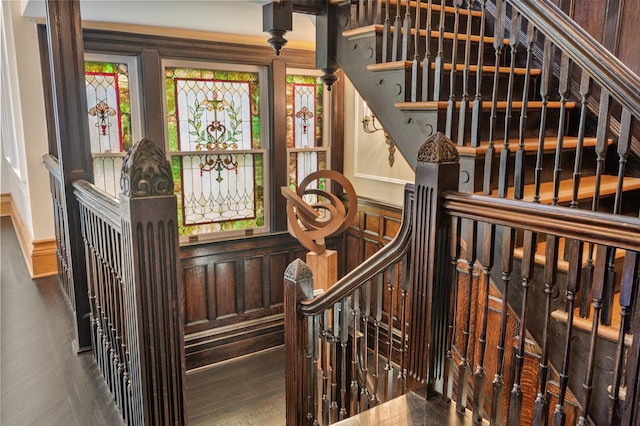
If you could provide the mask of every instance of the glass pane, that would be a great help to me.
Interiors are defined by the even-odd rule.
[[[263,153],[244,153],[218,152],[195,155],[176,156],[172,158],[173,175],[179,206],[179,234],[183,236],[214,232],[249,229],[264,225],[264,211],[263,196],[264,192],[263,171]],[[212,169],[204,172],[203,167]]]
[[[323,146],[322,141],[322,112],[323,84],[319,77],[313,76],[297,75],[287,74],[287,117],[288,122],[287,127],[287,146],[290,148],[301,148]]]
[[[304,179],[308,175],[318,170],[323,170],[327,169],[327,151],[293,151],[289,153],[289,185],[292,190],[296,190],[298,183]]]
[[[190,153],[172,156],[172,163],[176,194],[179,199],[179,235],[184,236],[225,231],[243,230],[264,226],[264,187],[263,154],[245,151],[261,149],[258,72],[249,72],[167,67],[165,71],[165,88],[166,92],[169,151],[176,153]]]
[[[116,196],[120,193],[120,181],[122,165],[123,165],[124,155],[118,156],[94,156],[93,160],[94,180],[95,185],[111,195]]]

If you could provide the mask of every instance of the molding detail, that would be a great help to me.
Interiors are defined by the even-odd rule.
[[[132,147],[126,155],[123,163],[120,184],[122,193],[130,198],[172,195],[174,187],[170,165],[162,149],[160,148],[149,139],[143,138]]]
[[[455,144],[441,132],[437,132],[437,133],[429,137],[421,147],[418,153],[418,162],[439,163],[450,163],[459,161],[459,154]]]
[[[285,271],[284,278],[288,280],[293,282],[298,281],[304,279],[312,279],[313,277],[312,271],[308,265],[303,261],[301,259],[297,258],[289,264]]]

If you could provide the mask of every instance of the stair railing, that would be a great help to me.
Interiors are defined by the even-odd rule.
[[[186,424],[185,372],[181,291],[178,274],[177,208],[170,168],[161,149],[146,138],[133,146],[125,158],[121,179],[122,194],[118,200],[85,180],[76,179],[70,185],[78,202],[77,212],[68,212],[61,207],[56,210],[56,235],[64,235],[65,214],[78,214],[86,265],[91,343],[94,359],[127,425]],[[51,173],[52,189],[57,188],[56,159],[46,154],[43,159]],[[64,291],[73,291],[75,286],[62,280]],[[65,240],[58,239],[59,253],[65,253]],[[57,191],[52,190],[55,205]],[[64,262],[64,255],[59,255],[60,262]]]

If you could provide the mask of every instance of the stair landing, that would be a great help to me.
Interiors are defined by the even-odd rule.
[[[416,392],[410,392],[406,394],[368,410],[362,413],[336,423],[336,426],[381,425],[406,426],[415,425],[435,426],[448,425],[474,425],[469,411],[464,415],[457,413],[455,402],[445,402],[440,397],[427,400]],[[488,424],[487,421],[481,424]]]

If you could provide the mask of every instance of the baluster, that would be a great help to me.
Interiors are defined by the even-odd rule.
[[[338,398],[338,357],[337,346],[340,335],[340,327],[341,305],[339,302],[334,304],[332,312],[332,323],[330,341],[330,366],[331,376],[330,419],[331,423],[338,422],[339,410],[337,398]]]
[[[445,21],[445,2],[442,0],[439,15],[438,38],[438,49],[435,61],[434,84],[434,93],[433,100],[437,101],[441,99],[441,93],[444,76],[444,43]]]
[[[374,322],[375,337],[374,344],[374,371],[372,375],[374,382],[374,386],[372,399],[372,403],[376,405],[380,402],[378,398],[379,374],[380,336],[380,326],[382,318],[383,286],[383,273],[378,273],[375,279],[376,287],[376,312]]]
[[[390,12],[390,0],[385,0],[385,16],[383,26],[382,52],[382,62],[386,63],[388,58],[389,38],[390,33],[391,29]],[[378,3],[381,4],[381,2]]]
[[[480,333],[478,338],[479,348],[479,357],[474,379],[474,395],[473,418],[475,422],[481,422],[483,417],[484,407],[484,394],[486,377],[484,363],[486,352],[488,315],[489,309],[489,295],[490,289],[491,271],[493,267],[494,257],[495,231],[495,225],[488,223],[484,225],[484,230],[482,250],[480,256],[480,262],[483,268],[483,278],[482,295],[483,295],[481,324]]]
[[[470,331],[471,321],[471,314],[473,302],[473,286],[474,264],[476,256],[477,234],[477,222],[473,221],[469,221],[466,225],[466,250],[465,257],[468,277],[467,282],[465,321],[463,333],[463,338],[461,350],[461,360],[458,367],[457,412],[464,413],[467,402],[467,396],[468,378],[471,374],[469,361],[470,355],[469,351],[471,335]]]
[[[562,367],[560,372],[558,404],[556,406],[553,417],[553,426],[564,426],[566,415],[564,406],[569,376],[569,366],[571,350],[571,341],[573,326],[574,309],[576,294],[579,291],[580,277],[582,265],[583,245],[581,241],[571,239],[566,242],[569,246],[569,269],[567,273],[567,290],[566,294],[567,308],[568,315],[566,329],[566,336]]]
[[[523,251],[523,255],[521,271],[522,283],[522,302],[520,317],[518,350],[516,356],[514,382],[510,396],[508,423],[514,425],[519,425],[521,422],[522,406],[522,388],[521,384],[522,372],[524,364],[526,334],[527,330],[526,321],[526,315],[529,289],[533,275],[535,264],[536,240],[536,234],[526,229],[524,233]]]
[[[459,283],[459,278],[457,264],[460,257],[460,239],[459,235],[461,226],[461,219],[453,215],[452,220],[450,243],[450,259],[452,270],[452,293],[450,297],[448,321],[447,346],[447,378],[446,395],[447,399],[452,399],[453,395],[454,372],[455,368],[452,348],[455,338],[456,309],[457,305],[457,298]]]
[[[632,122],[632,117],[631,113],[627,108],[623,108],[620,126],[620,133],[617,144],[618,164],[618,175],[616,193],[614,203],[613,214],[622,214],[622,204],[623,188],[625,169],[629,152],[630,146]],[[604,300],[602,312],[602,324],[607,326],[611,324],[612,314],[613,297],[615,290],[616,275],[615,264],[615,255],[616,251],[615,247],[611,247],[607,253],[608,263],[608,273],[603,296]]]
[[[401,59],[404,61],[408,60],[408,57],[411,39],[411,30],[412,26],[411,19],[411,1],[407,1],[406,5],[402,31],[403,31],[402,44],[402,55]],[[401,2],[398,2],[398,7],[400,7]]]
[[[316,328],[317,330],[316,324],[319,324],[318,317],[314,315],[305,319],[307,327],[306,333],[305,362],[304,372],[302,378],[304,382],[303,388],[306,395],[306,418],[308,422],[314,418],[316,406],[315,401],[316,377],[317,359],[316,355],[317,349]]]
[[[503,147],[500,154],[498,193],[499,197],[506,197],[508,185],[509,174],[511,166],[511,152],[509,143],[512,115],[512,108],[515,72],[514,73],[516,57],[520,41],[521,16],[514,7],[512,13],[510,37],[511,57],[508,86],[505,115],[504,124],[504,128]]]
[[[506,342],[506,334],[508,314],[509,286],[511,278],[511,273],[513,269],[513,255],[515,239],[515,230],[511,228],[504,228],[501,255],[502,280],[504,287],[502,299],[499,341],[497,347],[496,366],[496,372],[492,387],[491,414],[490,419],[491,425],[502,424],[502,404],[504,392],[504,358]]]
[[[462,4],[462,0],[454,0],[455,13],[454,14],[454,26],[453,39],[451,51],[451,58],[450,85],[450,92],[448,101],[446,121],[445,133],[448,138],[452,138],[453,117],[456,109],[456,101],[455,88],[457,72],[457,64],[459,33],[459,23],[460,7]],[[444,11],[440,12],[444,14]]]
[[[321,321],[321,341],[322,345],[320,353],[321,361],[322,385],[322,393],[321,414],[322,424],[329,424],[330,402],[330,369],[329,362],[330,364],[329,354],[330,346],[329,341],[330,337],[329,320],[329,311],[325,310],[322,314]]]
[[[432,61],[431,55],[432,17],[432,8],[433,10],[432,0],[428,0],[427,7],[427,15],[425,29],[425,51],[422,68],[422,94],[421,101],[429,101],[429,86],[431,83],[431,78],[430,80]]]
[[[400,36],[402,31],[401,2],[396,2],[396,14],[394,22],[393,41],[392,52],[392,56],[391,61],[397,61],[399,56],[398,54],[400,50],[402,38],[401,40]]]
[[[466,118],[469,105],[469,92],[470,64],[472,29],[472,13],[474,0],[467,0],[467,7],[466,35],[465,44],[464,62],[463,73],[463,89],[459,108],[458,131],[458,146],[465,146],[465,134]],[[481,40],[479,44],[483,44]]]
[[[339,333],[341,352],[341,368],[340,391],[340,402],[339,420],[343,420],[348,416],[347,407],[347,347],[349,336],[348,311],[349,313],[348,302],[345,297],[340,304]]]
[[[482,83],[483,75],[484,53],[484,43],[483,39],[486,28],[486,0],[482,0],[481,7],[480,27],[479,34],[478,53],[476,77],[476,93],[474,97],[472,110],[471,133],[471,147],[479,147],[481,143],[480,118],[482,110]],[[498,70],[496,64],[496,73]]]
[[[364,299],[362,302],[363,307],[361,320],[363,329],[362,331],[363,335],[360,358],[362,363],[361,367],[361,372],[363,383],[360,394],[360,412],[366,411],[369,407],[369,391],[367,387],[368,379],[368,333],[369,335],[368,326],[368,322],[370,314],[371,302],[371,281],[368,281],[364,286],[363,293]]]
[[[358,377],[358,344],[360,337],[360,290],[355,289],[352,298],[352,318],[353,330],[351,364],[351,389],[350,414],[354,415],[358,413],[359,407],[358,398],[359,400],[359,393],[357,377]]]
[[[418,51],[420,32],[420,16],[421,4],[420,0],[417,0],[416,5],[416,11],[414,41],[414,55],[412,65],[411,90],[411,101],[416,103],[417,99],[418,84],[419,64],[419,51]]]
[[[561,173],[563,146],[566,118],[566,103],[570,94],[571,72],[571,61],[568,55],[562,51],[561,59],[559,83],[560,103],[560,108],[558,130],[555,157],[554,171],[553,178],[554,188],[552,201],[552,205],[557,205],[559,197],[559,189],[561,177]]]
[[[372,13],[372,18],[370,24],[380,24],[382,20],[381,21],[382,13],[382,0],[375,0],[375,2],[369,2],[371,3],[375,3],[371,5]]]
[[[495,153],[495,134],[497,122],[498,93],[499,81],[499,66],[501,59],[504,42],[505,11],[506,7],[503,0],[496,0],[496,18],[494,30],[495,70],[494,75],[492,97],[489,138],[489,144],[485,156],[484,175],[483,188],[485,194],[491,194],[492,190],[492,184],[491,180],[493,175],[492,171]],[[482,108],[482,105],[478,105],[478,108]]]
[[[407,371],[406,367],[407,359],[406,361],[407,345],[407,311],[406,307],[407,303],[407,295],[409,282],[408,277],[408,262],[409,257],[406,254],[401,263],[400,289],[400,293],[402,312],[400,317],[401,321],[400,354],[400,359],[401,359],[398,378],[398,394],[406,394],[406,375]]]
[[[525,75],[519,129],[519,144],[516,152],[515,159],[514,186],[514,199],[524,199],[525,172],[525,159],[526,155],[525,146],[525,134],[528,106],[531,65],[532,54],[537,35],[537,31],[530,21],[527,27],[527,53],[525,69]]]
[[[598,328],[603,298],[605,282],[607,278],[607,255],[608,247],[599,244],[597,251],[597,257],[592,291],[593,305],[593,318],[586,372],[585,375],[585,381],[583,385],[584,393],[582,404],[582,409],[578,424],[583,425],[589,424],[587,418],[592,394],[593,374],[595,359],[595,353],[598,336]]]
[[[396,309],[394,294],[394,289],[396,281],[397,266],[394,262],[387,270],[387,283],[389,307],[387,326],[387,339],[388,351],[385,366],[385,370],[387,373],[385,379],[385,393],[384,397],[386,401],[390,400],[392,397],[392,387],[394,374],[392,361],[393,349],[393,333],[394,325],[393,327],[394,312]]]
[[[628,322],[633,311],[632,308],[634,288],[637,283],[639,260],[638,252],[627,250],[625,255],[620,287],[619,302],[620,308],[620,325],[616,351],[616,355],[614,359],[613,381],[609,395],[609,424],[621,424],[620,399],[620,393],[621,379],[625,354],[625,334],[628,330],[629,326]]]
[[[367,21],[367,12],[366,14],[367,4],[370,2],[367,0],[362,0],[359,2],[358,9],[358,20],[359,26],[363,26],[366,25]]]
[[[544,291],[546,295],[545,311],[544,322],[541,346],[541,354],[539,366],[538,385],[538,391],[534,407],[534,412],[532,425],[547,425],[548,407],[547,387],[549,363],[549,330],[551,314],[551,307],[553,288],[555,284],[557,270],[558,250],[558,245],[559,241],[558,236],[548,235],[546,239],[544,278]]]
[[[540,203],[540,189],[542,181],[543,159],[544,153],[545,131],[545,126],[548,109],[549,86],[553,75],[553,59],[555,55],[555,47],[548,38],[545,38],[543,55],[542,72],[540,83],[541,109],[540,116],[540,126],[538,146],[535,171],[535,179],[534,202]]]

